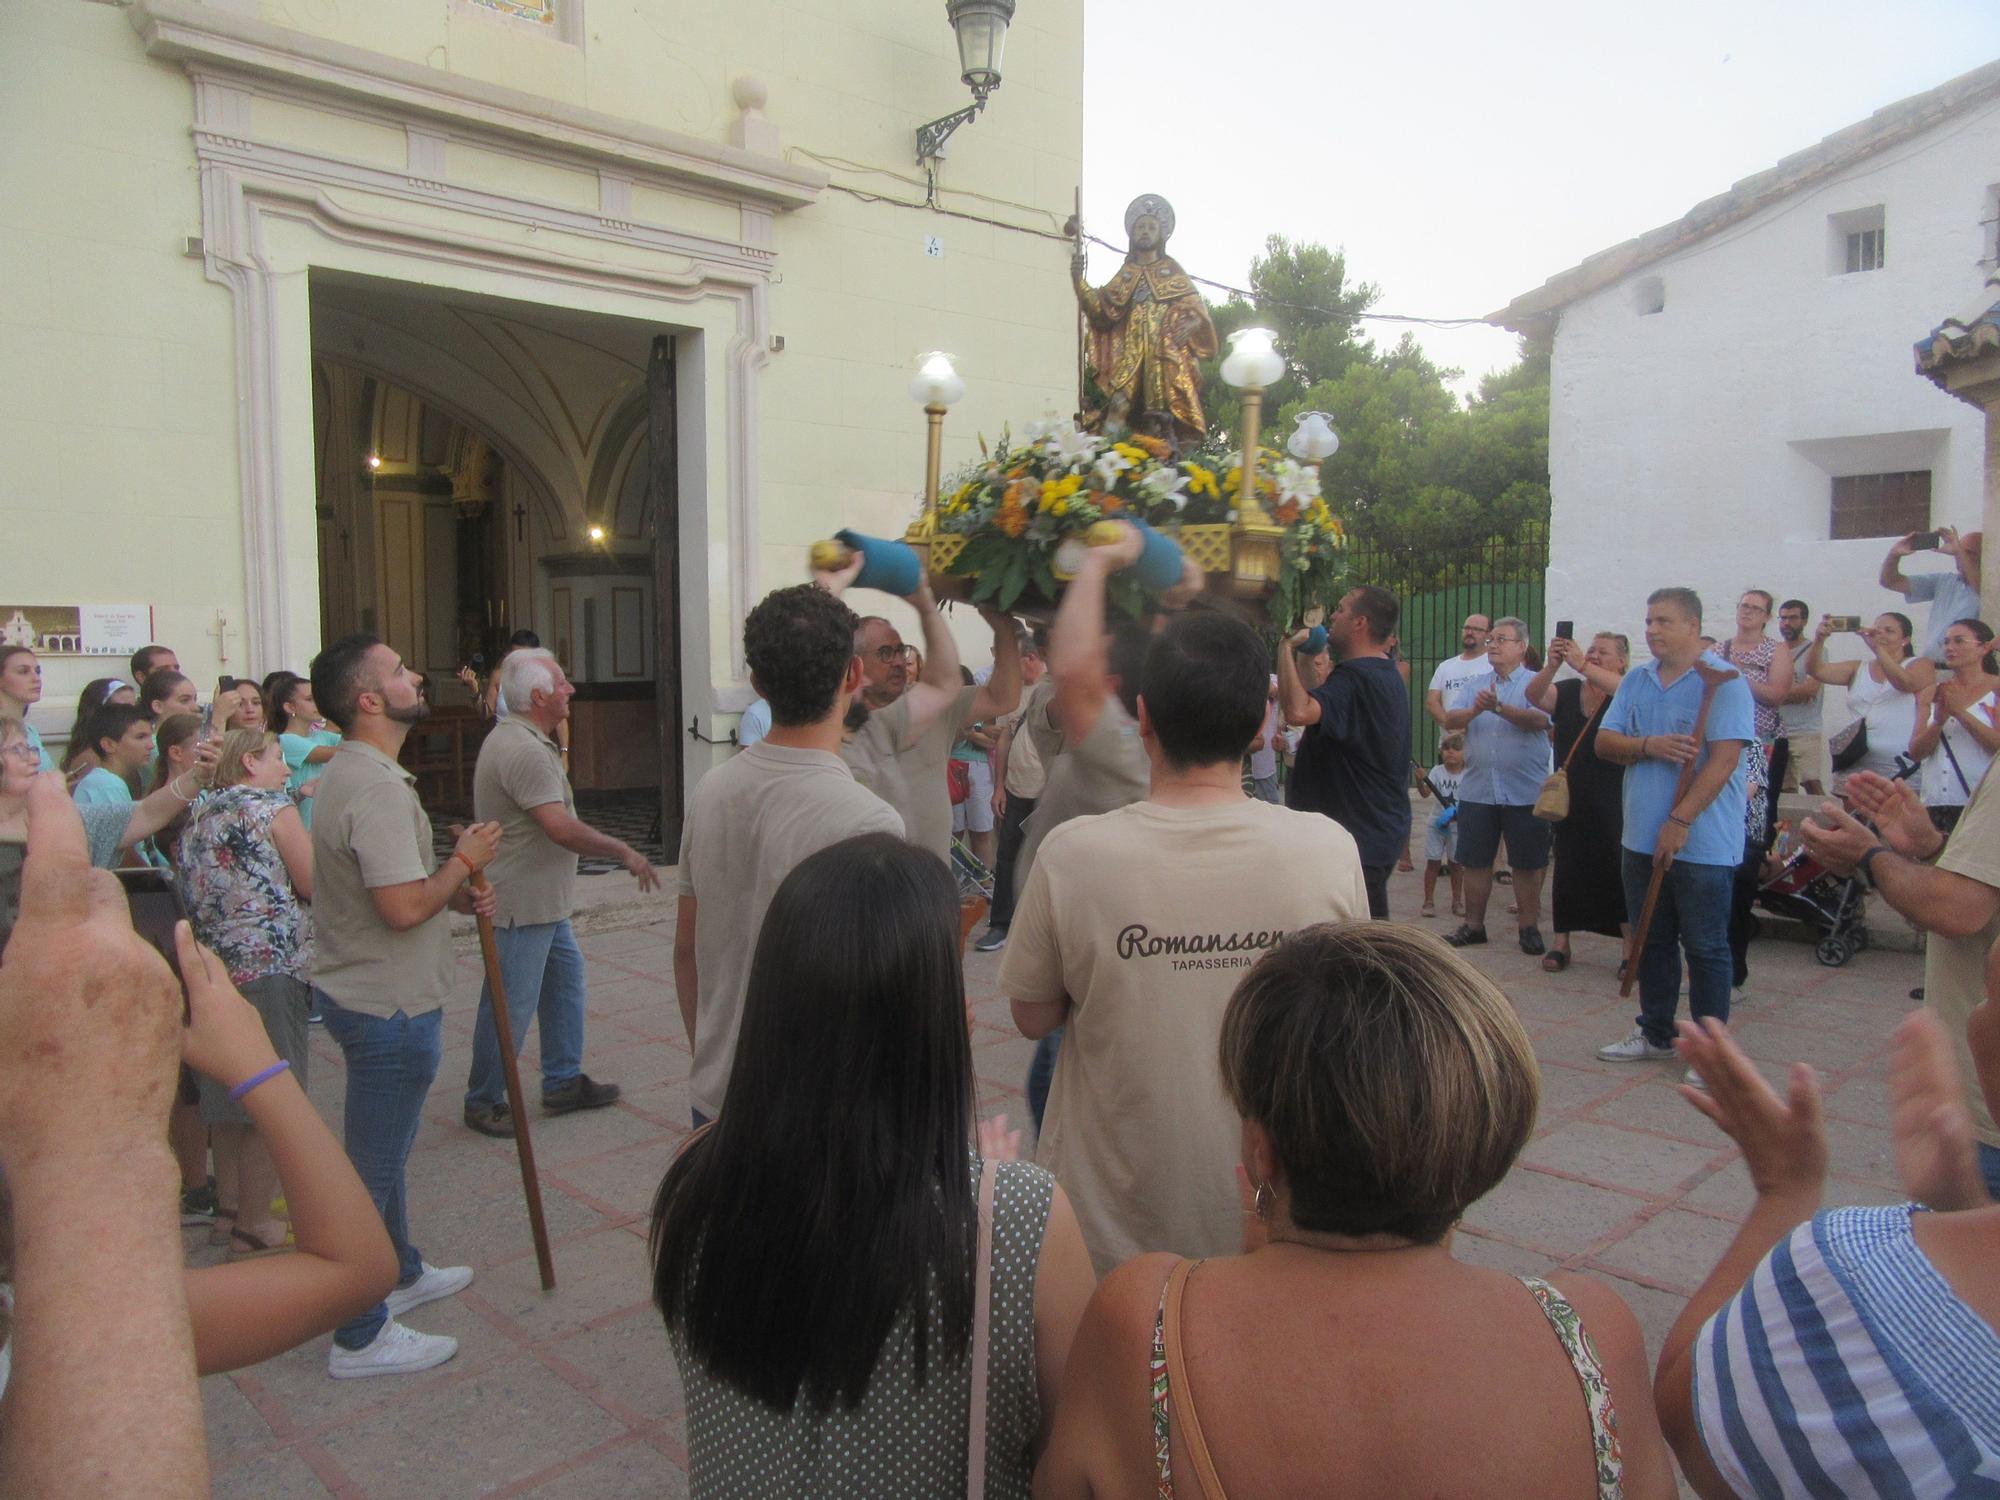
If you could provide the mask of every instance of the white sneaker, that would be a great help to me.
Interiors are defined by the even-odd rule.
[[[335,1343],[329,1352],[328,1373],[332,1378],[343,1379],[421,1372],[445,1363],[457,1353],[458,1341],[450,1336],[422,1334],[399,1323],[392,1317],[386,1321],[371,1343],[358,1350],[348,1350]]]
[[[1682,1083],[1704,1091],[1708,1091],[1708,1085],[1693,1067],[1689,1067],[1683,1072]]]
[[[1677,1055],[1673,1046],[1659,1046],[1650,1042],[1641,1029],[1635,1028],[1626,1039],[1598,1048],[1596,1055],[1601,1060],[1620,1062],[1669,1059]]]
[[[420,1277],[409,1286],[393,1289],[386,1297],[387,1312],[392,1319],[417,1306],[456,1294],[470,1284],[474,1277],[473,1268],[465,1266],[440,1268],[423,1261]]]

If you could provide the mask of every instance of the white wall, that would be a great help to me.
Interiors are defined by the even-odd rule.
[[[1622,629],[1638,643],[1646,593],[1662,584],[1689,584],[1702,593],[1712,634],[1732,631],[1735,598],[1750,586],[1805,599],[1816,612],[1873,614],[1902,604],[1875,581],[1889,538],[1829,541],[1830,474],[1932,468],[1932,523],[1976,529],[1982,512],[1984,441],[1982,414],[1914,373],[1912,344],[1973,296],[1986,273],[1988,190],[2000,177],[2000,105],[1987,105],[1565,308],[1558,325],[1553,358],[1551,456],[1553,518],[1546,621],[1574,617],[1579,630]],[[1886,267],[1875,272],[1829,275],[1829,217],[1877,205],[1886,210]],[[1651,316],[1638,312],[1646,281],[1658,279],[1665,307]],[[1839,720],[1841,691],[1830,688],[1827,706]],[[1914,560],[1913,570],[1944,565],[1936,556]]]

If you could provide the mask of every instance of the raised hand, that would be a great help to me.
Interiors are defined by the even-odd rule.
[[[1680,1021],[1676,1047],[1683,1061],[1703,1079],[1707,1090],[1681,1084],[1681,1096],[1734,1140],[1743,1153],[1753,1185],[1761,1198],[1819,1199],[1829,1159],[1817,1078],[1810,1065],[1794,1063],[1786,1099],[1781,1099],[1732,1039],[1725,1025],[1710,1017],[1698,1022]]]
[[[1921,1009],[1908,1016],[1896,1029],[1891,1074],[1892,1132],[1899,1180],[1912,1199],[1940,1211],[1980,1207],[1991,1203],[1979,1167],[1972,1124],[1949,1039],[1937,1017]]]

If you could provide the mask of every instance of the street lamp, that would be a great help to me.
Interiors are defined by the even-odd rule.
[[[923,407],[928,421],[925,497],[925,518],[930,518],[935,512],[939,492],[942,424],[948,407],[963,396],[966,386],[956,372],[950,355],[942,351],[933,351],[920,357],[918,372],[909,387],[912,400]]]
[[[1229,336],[1230,348],[1220,370],[1223,381],[1242,393],[1244,431],[1238,507],[1239,521],[1251,525],[1270,525],[1270,518],[1262,509],[1256,482],[1260,444],[1261,408],[1265,389],[1280,379],[1286,369],[1284,358],[1275,347],[1275,334],[1269,329],[1254,327],[1237,330]]]
[[[921,166],[942,158],[946,141],[960,127],[982,112],[991,93],[999,87],[1006,34],[1016,8],[1016,0],[947,0],[946,11],[956,35],[964,83],[973,91],[974,104],[921,126],[917,132],[917,162]]]
[[[1332,429],[1330,415],[1317,411],[1298,413],[1295,430],[1287,444],[1288,451],[1301,462],[1317,464],[1336,453],[1341,445],[1337,433]]]

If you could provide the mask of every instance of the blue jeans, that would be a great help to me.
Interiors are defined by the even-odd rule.
[[[579,1077],[584,1034],[585,968],[568,918],[557,922],[495,929],[496,949],[507,998],[512,1039],[517,1056],[530,1019],[539,1017],[542,1085],[544,1096]],[[505,1103],[505,1077],[492,1010],[491,984],[483,984],[475,1028],[473,1055],[464,1103],[468,1109]]]
[[[1064,1030],[1059,1028],[1037,1041],[1026,1083],[1026,1095],[1039,1137],[1041,1131],[1048,1097]]]
[[[1988,1191],[1996,1202],[2000,1202],[2000,1149],[1978,1141],[1976,1148],[1980,1170]]]
[[[1736,866],[1698,863],[1677,859],[1665,873],[1651,927],[1639,959],[1638,985],[1642,1010],[1634,1020],[1654,1045],[1672,1044],[1682,975],[1682,951],[1686,953],[1690,1015],[1697,1019],[1713,1017],[1726,1023],[1730,1013],[1732,961],[1729,939],[1729,918]],[[1653,869],[1653,856],[1624,849],[1622,872],[1629,918],[1637,924]]]
[[[413,1016],[400,1011],[387,1019],[345,1008],[316,989],[327,1032],[342,1049],[347,1069],[343,1143],[354,1167],[380,1213],[398,1257],[400,1287],[413,1283],[422,1273],[422,1254],[409,1240],[406,1212],[406,1166],[421,1123],[421,1111],[441,1060],[441,1008]],[[374,1340],[388,1317],[384,1302],[335,1329],[335,1342],[344,1349],[360,1349]]]

